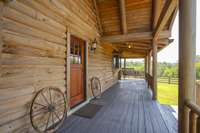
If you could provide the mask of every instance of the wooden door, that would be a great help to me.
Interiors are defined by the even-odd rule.
[[[71,66],[70,81],[70,106],[72,107],[82,102],[85,98],[84,81],[84,57],[85,53],[84,49],[85,43],[84,41],[74,36],[71,36],[71,40],[70,59]]]

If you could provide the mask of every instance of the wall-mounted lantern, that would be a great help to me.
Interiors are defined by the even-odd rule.
[[[94,41],[91,42],[90,50],[91,52],[95,52],[95,51],[97,47],[97,40],[95,38]]]

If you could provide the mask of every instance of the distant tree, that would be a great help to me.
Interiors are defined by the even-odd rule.
[[[200,79],[200,62],[196,62],[196,77],[199,81]]]

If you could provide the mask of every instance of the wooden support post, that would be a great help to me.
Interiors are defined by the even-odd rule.
[[[151,50],[148,55],[148,74],[151,74]]]
[[[68,112],[70,109],[70,48],[71,40],[71,36],[69,28],[67,28],[67,52],[66,56],[67,54],[66,63],[66,81],[67,79],[66,84],[67,94],[68,108]]]
[[[147,57],[147,55],[144,59],[144,63],[145,67],[144,73],[146,74],[148,69],[148,66],[147,59],[148,61]]]
[[[153,100],[157,100],[157,44],[156,40],[153,40],[153,50],[152,55],[153,53],[152,57],[153,55],[152,71],[153,81],[152,80],[153,84],[153,89],[152,87],[153,91]]]
[[[188,126],[189,128],[188,121],[188,114],[187,114],[183,112],[184,108],[184,103],[186,100],[190,100],[195,102],[196,95],[195,80],[195,65],[196,43],[196,0],[179,0],[179,114],[179,118],[178,122],[179,126],[179,133],[188,133]]]
[[[124,70],[126,67],[126,58],[124,58]]]
[[[126,68],[126,58],[124,58],[124,71]],[[125,72],[124,74],[123,72],[124,80],[126,77]]]

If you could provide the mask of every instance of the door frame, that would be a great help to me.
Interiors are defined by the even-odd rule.
[[[83,103],[87,100],[87,64],[86,66],[88,58],[86,57],[88,57],[86,52],[88,52],[87,47],[87,41],[86,41],[83,39],[79,37],[72,34],[70,34],[69,41],[68,43],[70,43],[68,46],[69,50],[66,52],[69,52],[68,56],[69,55],[68,57],[67,55],[67,59],[69,62],[67,66],[70,68],[68,69],[70,72],[69,74],[71,74],[71,64],[70,58],[71,50],[70,51],[71,47],[71,36],[75,37],[83,41],[84,42],[83,47],[84,54],[83,55],[83,61],[82,63],[84,64],[82,64],[84,68],[83,69],[83,88],[84,94],[83,92],[84,97],[82,101],[75,105],[71,107],[70,106],[70,99],[71,101],[70,91],[71,87],[69,87],[69,91],[67,92],[69,97],[68,99],[69,107],[70,109],[68,110],[73,109]],[[70,86],[71,82],[71,76],[69,75],[68,80],[69,80],[68,84],[70,84],[67,86]]]

